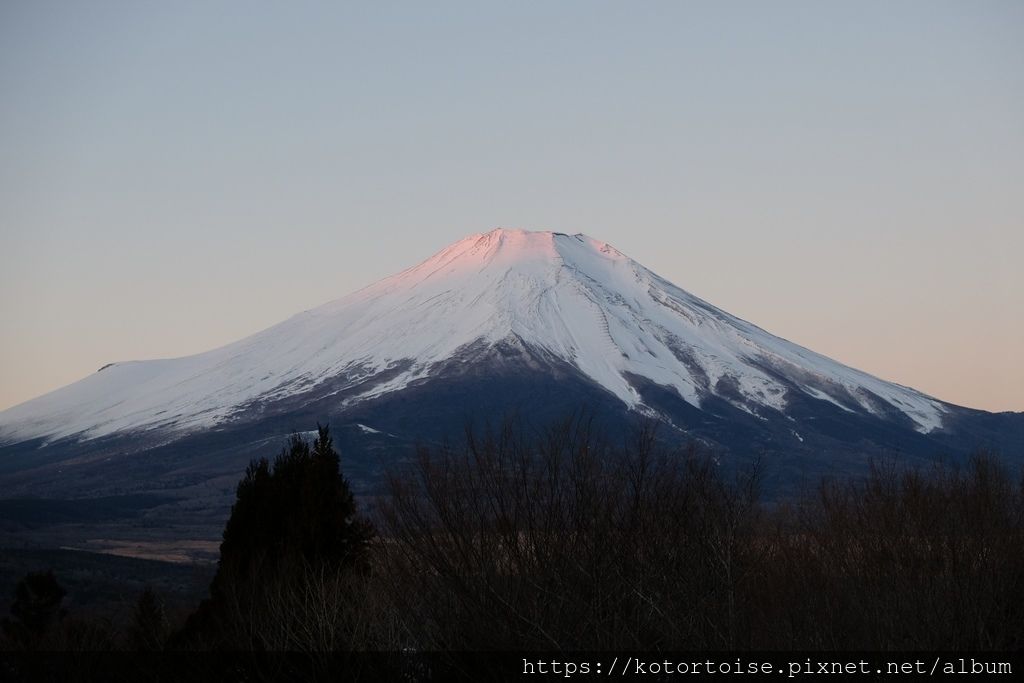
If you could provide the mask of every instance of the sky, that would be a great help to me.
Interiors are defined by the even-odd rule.
[[[113,361],[182,356],[223,345],[413,265],[457,239],[498,226],[586,233],[615,247],[697,296],[787,339],[861,369],[953,403],[995,411],[1024,408],[1024,2],[974,2],[451,2],[287,3],[4,0],[0,16],[0,410],[74,381]]]

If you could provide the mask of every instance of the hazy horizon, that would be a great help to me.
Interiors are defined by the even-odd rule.
[[[464,236],[501,226],[586,234],[606,242],[689,292],[766,330],[856,368],[955,404],[990,410],[1024,410],[1024,193],[1024,5],[1015,2],[794,4],[563,3],[507,6],[484,4],[253,7],[234,3],[154,5],[13,2],[0,7],[0,249],[0,410],[80,379],[108,362],[189,355],[231,342],[414,265]]]

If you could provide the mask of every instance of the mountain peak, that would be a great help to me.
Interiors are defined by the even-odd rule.
[[[654,411],[644,398],[645,387],[656,386],[698,409],[723,402],[755,416],[786,414],[793,401],[820,400],[841,411],[907,421],[922,433],[941,427],[945,406],[929,397],[848,367],[778,337],[733,316],[673,285],[606,243],[582,234],[500,228],[462,238],[415,266],[343,298],[304,313],[228,346],[186,358],[117,364],[65,388],[0,413],[0,440],[41,436],[102,435],[122,430],[144,428],[193,429],[220,424],[252,406],[323,391],[337,397],[339,411],[418,384],[454,365],[469,362],[469,350],[494,349],[513,340],[542,357],[571,368],[633,410]]]
[[[511,255],[522,257],[553,257],[557,255],[557,251],[555,247],[556,233],[548,231],[531,231],[522,229],[502,228],[497,228],[488,232],[471,236],[455,244],[466,244],[469,254],[492,257],[498,254]]]
[[[453,278],[490,271],[514,271],[541,277],[563,267],[590,270],[595,259],[630,260],[614,247],[581,233],[572,235],[550,231],[533,231],[509,228],[497,228],[487,232],[470,235],[446,247],[420,264],[378,284],[386,287],[400,283],[410,286],[422,280],[441,277]]]

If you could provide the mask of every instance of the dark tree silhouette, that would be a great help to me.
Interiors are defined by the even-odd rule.
[[[340,461],[327,427],[318,425],[318,435],[312,446],[298,435],[293,435],[288,446],[275,461],[272,468],[265,459],[251,464],[238,488],[237,500],[224,532],[218,578],[245,579],[250,572],[279,571],[284,564],[325,562],[347,567],[355,565],[365,558],[365,550],[373,534],[371,527],[358,513],[348,482],[340,473]]]
[[[167,632],[167,621],[163,603],[152,588],[147,587],[140,595],[134,609],[132,623],[129,634],[129,645],[134,649],[140,651],[154,651],[162,648]]]
[[[214,632],[220,637],[226,637],[235,645],[250,646],[259,635],[252,632],[266,608],[287,584],[313,572],[356,573],[367,567],[367,551],[374,534],[372,526],[358,511],[348,481],[340,472],[340,459],[326,426],[317,425],[319,434],[311,446],[302,436],[293,435],[287,446],[271,465],[266,459],[252,462],[238,486],[236,502],[224,531],[218,570],[211,584],[210,595],[186,626],[186,632]]]
[[[23,647],[30,648],[39,643],[53,625],[65,616],[66,612],[60,607],[66,592],[56,579],[52,571],[31,573],[22,578],[16,586],[15,599],[11,607],[12,619],[4,619],[3,629],[7,638]]]

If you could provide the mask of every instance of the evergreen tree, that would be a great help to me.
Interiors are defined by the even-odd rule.
[[[140,595],[135,605],[130,633],[130,644],[133,649],[140,651],[154,651],[162,648],[167,632],[167,622],[163,603],[152,588],[147,587]]]
[[[359,513],[347,479],[340,473],[340,460],[327,426],[318,425],[318,434],[312,445],[299,435],[293,435],[272,465],[265,459],[251,462],[238,486],[236,500],[224,532],[218,569],[211,585],[211,597],[189,621],[186,631],[229,630],[261,607],[271,593],[313,568],[347,572],[365,570],[369,545],[374,535],[372,525]]]
[[[60,606],[66,594],[65,590],[58,582],[52,571],[29,573],[18,582],[15,592],[15,599],[10,608],[13,619],[4,619],[3,628],[5,635],[12,641],[26,648],[30,648],[39,643],[51,627],[67,614]]]

